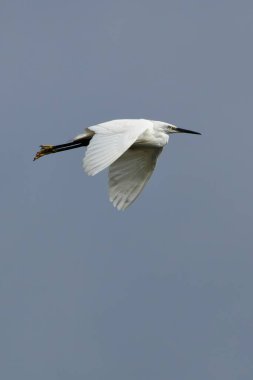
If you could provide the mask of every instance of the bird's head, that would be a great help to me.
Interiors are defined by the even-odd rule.
[[[177,133],[183,133],[194,134],[201,135],[201,133],[193,131],[180,128],[176,127],[175,125],[169,124],[167,126],[167,132],[168,134]]]

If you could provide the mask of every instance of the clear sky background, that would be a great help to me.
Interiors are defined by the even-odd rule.
[[[253,24],[253,1],[218,0],[94,1],[45,1],[0,0],[0,126],[1,176],[0,225],[1,241],[0,266],[0,378],[6,380],[79,380],[83,379],[94,380],[197,380],[253,380],[253,308],[252,293],[253,243],[252,160],[253,55],[252,46]],[[138,201],[123,213],[116,211],[108,201],[106,172],[92,178],[86,176],[81,169],[82,149],[44,158],[34,163],[32,159],[40,144],[58,144],[66,142],[88,126],[111,119],[139,117],[167,121],[181,127],[202,132],[202,136],[180,135],[172,137],[159,160],[156,171]]]

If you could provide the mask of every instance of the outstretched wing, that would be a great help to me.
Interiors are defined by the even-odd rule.
[[[163,148],[147,148],[133,147],[127,151],[116,161],[109,167],[109,197],[114,206],[121,210],[123,210],[129,206],[137,197],[143,189],[150,177],[155,167],[157,159]]]
[[[110,165],[120,157],[138,138],[144,131],[152,125],[152,124],[149,120],[115,120],[97,125],[88,128],[95,133],[90,142],[83,160],[83,165],[84,169],[88,175],[95,175]]]

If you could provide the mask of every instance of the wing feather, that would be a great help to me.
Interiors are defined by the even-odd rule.
[[[143,189],[152,174],[156,164],[157,159],[163,148],[146,148],[134,147],[125,152],[122,156],[111,165],[109,169],[109,197],[114,206],[121,210],[123,210],[133,203]]]
[[[91,140],[87,149],[86,154],[83,160],[83,165],[84,169],[88,175],[95,175],[110,165],[120,157],[133,144],[144,131],[152,125],[151,121],[139,119],[141,120],[116,120],[100,124],[89,128],[89,130],[93,131],[94,135]]]

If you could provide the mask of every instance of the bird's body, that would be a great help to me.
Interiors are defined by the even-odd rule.
[[[159,121],[154,121],[142,119],[120,119],[99,124],[86,128],[84,132],[76,137],[69,143],[53,146],[41,146],[41,150],[37,153],[34,159],[37,159],[47,154],[54,153],[83,146],[87,146],[87,150],[83,162],[84,171],[89,175],[95,175],[109,166],[109,197],[114,206],[121,210],[125,209],[135,200],[142,190],[152,173],[155,167],[157,159],[163,148],[168,142],[170,133],[186,133],[199,134],[199,133],[178,128],[171,124]]]
[[[118,134],[131,134],[133,133],[138,136],[136,140],[133,145],[140,145],[156,147],[162,147],[168,143],[169,137],[167,130],[168,123],[157,121],[153,121],[142,119],[121,119],[119,120],[114,120],[86,128],[85,132],[75,137],[74,140],[77,140],[89,136],[93,136],[95,131],[99,132],[103,129],[107,132]]]

